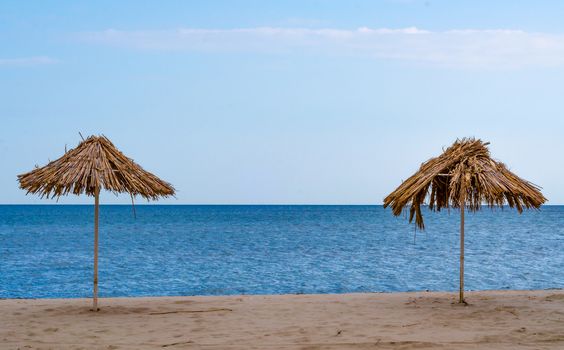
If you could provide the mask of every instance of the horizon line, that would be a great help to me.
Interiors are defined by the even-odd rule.
[[[200,203],[202,204],[194,203],[182,203],[178,204],[170,203],[135,203],[135,206],[153,206],[157,205],[164,206],[383,206],[383,203],[377,204],[372,203],[362,204],[357,203],[349,204],[340,204],[332,203],[328,204],[318,203]],[[92,206],[95,204],[79,203],[0,203],[0,206],[22,205],[37,206]],[[100,203],[100,206],[131,206],[131,203]],[[553,206],[564,206],[564,203],[555,203],[551,204],[544,204],[540,207]],[[501,207],[508,207],[508,204],[505,204]],[[486,209],[491,207],[483,205]],[[497,205],[492,208],[499,208]]]

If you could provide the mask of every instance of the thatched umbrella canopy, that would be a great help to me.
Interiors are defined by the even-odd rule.
[[[453,145],[446,149],[443,154],[422,164],[419,170],[405,181],[394,191],[384,199],[384,208],[391,206],[394,215],[399,216],[405,207],[409,206],[410,215],[409,221],[415,220],[417,227],[424,230],[424,223],[421,208],[427,200],[429,209],[439,211],[443,208],[459,208],[461,213],[460,260],[460,302],[464,303],[464,214],[465,208],[473,212],[479,210],[483,204],[492,207],[508,205],[522,214],[523,209],[539,208],[546,200],[540,191],[539,187],[519,177],[507,169],[504,164],[491,158],[488,148],[489,143],[471,138],[465,138],[456,141]]]
[[[160,179],[137,164],[117,149],[106,136],[90,136],[75,148],[68,151],[61,157],[44,166],[18,176],[20,187],[30,193],[39,195],[43,197],[54,198],[71,193],[77,195],[84,194],[95,197],[94,262],[93,310],[97,311],[98,277],[98,235],[99,195],[101,188],[116,193],[128,193],[133,197],[138,195],[149,200],[155,200],[161,197],[173,196],[175,191],[172,185]]]

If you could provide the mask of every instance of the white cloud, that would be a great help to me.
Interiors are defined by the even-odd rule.
[[[33,56],[35,57],[12,58],[0,58],[0,67],[5,66],[29,66],[44,65],[58,63],[58,60],[45,56]]]
[[[466,67],[511,67],[534,66],[557,66],[564,65],[564,34],[536,33],[504,29],[482,30],[466,29],[462,30],[428,31],[412,27],[396,29],[362,27],[354,30],[332,29],[316,29],[273,27],[258,27],[235,29],[202,29],[184,28],[173,30],[134,31],[108,30],[97,32],[79,33],[79,39],[86,42],[145,50],[174,51],[282,53],[310,53],[334,55],[368,56],[378,59],[408,61],[427,64]]]

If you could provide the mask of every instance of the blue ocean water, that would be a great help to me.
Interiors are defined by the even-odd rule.
[[[458,290],[459,212],[424,212],[427,231],[417,231],[402,217],[397,218],[380,206],[200,206],[138,205],[135,220],[130,206],[101,206],[99,279],[101,297],[130,296],[255,294],[376,292],[427,290]],[[26,206],[0,206],[0,298],[90,297],[92,293],[93,206],[48,205]],[[466,216],[466,289],[539,289],[564,287],[564,206],[544,206],[541,211],[526,212],[521,215],[510,209],[485,210]]]

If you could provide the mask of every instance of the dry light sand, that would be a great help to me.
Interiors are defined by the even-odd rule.
[[[468,306],[456,305],[454,293],[420,293],[254,296],[127,298],[101,299],[101,312],[96,313],[89,311],[91,301],[87,299],[0,300],[0,349],[7,349],[239,349],[428,349],[564,349],[564,290],[541,291],[495,291],[467,293]]]

